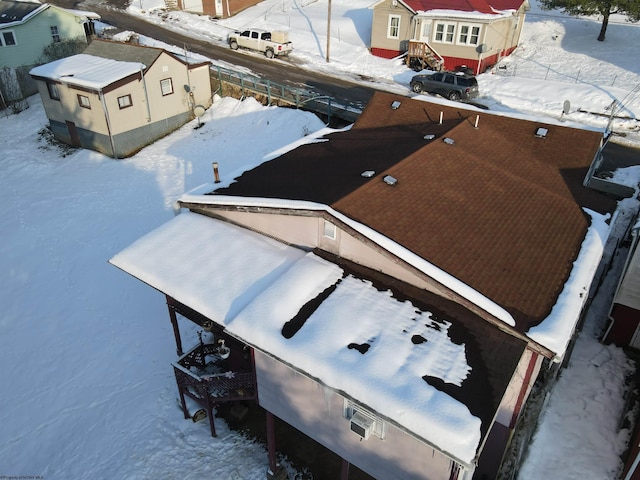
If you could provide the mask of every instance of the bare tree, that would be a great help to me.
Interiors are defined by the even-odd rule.
[[[609,17],[613,14],[617,14],[626,15],[628,20],[632,22],[636,22],[640,20],[640,0],[540,0],[540,5],[544,10],[560,9],[566,13],[576,16],[582,16],[599,15],[603,18],[600,32],[597,41],[604,41],[609,21]]]

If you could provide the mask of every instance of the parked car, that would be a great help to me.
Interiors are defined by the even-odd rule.
[[[415,75],[410,82],[410,86],[413,92],[418,93],[426,92],[428,93],[437,94],[454,101],[467,100],[477,97],[479,93],[477,80],[475,76],[463,73],[443,72],[439,72],[431,74],[423,74]]]

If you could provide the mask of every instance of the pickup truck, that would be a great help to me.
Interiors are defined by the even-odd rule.
[[[231,49],[236,50],[241,47],[262,52],[268,58],[272,58],[276,56],[287,55],[293,50],[292,42],[288,41],[288,33],[280,31],[269,31],[257,29],[249,29],[251,30],[237,31],[229,35],[228,42]]]

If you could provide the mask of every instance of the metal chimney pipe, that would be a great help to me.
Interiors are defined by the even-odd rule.
[[[213,162],[212,166],[213,166],[214,177],[215,179],[215,183],[220,183],[220,180],[218,166],[218,162]]]

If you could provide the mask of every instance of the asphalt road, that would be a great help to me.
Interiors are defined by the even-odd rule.
[[[130,15],[121,10],[92,4],[85,5],[71,0],[55,0],[48,2],[66,8],[84,9],[95,12],[102,17],[102,21],[122,31],[133,31],[145,36],[176,46],[187,46],[189,51],[200,54],[212,59],[247,68],[257,75],[273,82],[313,92],[319,95],[327,96],[339,103],[352,104],[364,108],[374,93],[373,89],[335,77],[328,76],[301,69],[288,59],[267,59],[261,55],[232,50],[226,46],[222,46],[185,36]]]
[[[274,82],[314,92],[318,95],[328,96],[338,103],[351,104],[364,108],[374,93],[373,89],[359,84],[301,69],[290,60],[280,59],[267,59],[261,55],[241,53],[243,51],[234,51],[227,47],[188,37],[126,13],[122,9],[128,5],[129,0],[106,0],[110,3],[97,4],[98,0],[88,0],[86,5],[75,0],[49,0],[50,3],[66,8],[92,11],[101,15],[102,21],[123,31],[133,31],[148,37],[178,46],[188,46],[189,50],[210,58],[249,69],[257,75]],[[640,164],[640,150],[610,142],[609,141],[604,151],[605,161],[601,169],[607,171]],[[105,8],[102,6],[111,4],[121,8]]]

